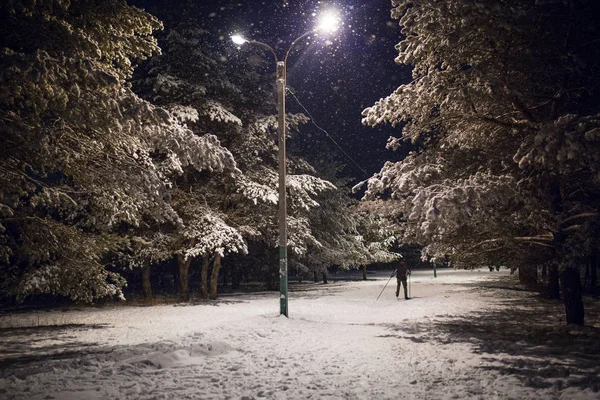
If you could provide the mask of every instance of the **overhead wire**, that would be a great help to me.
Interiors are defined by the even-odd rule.
[[[315,127],[324,133],[354,165],[364,174],[366,178],[369,178],[371,175],[366,172],[337,142],[325,129],[318,125],[315,119],[312,115],[307,109],[299,100],[297,96],[292,92],[292,90],[286,87],[287,90],[306,113],[310,117],[311,121]]]

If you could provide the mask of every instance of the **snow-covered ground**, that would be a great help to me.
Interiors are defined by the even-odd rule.
[[[521,289],[507,272],[440,270],[434,279],[431,271],[414,271],[411,280],[411,300],[395,300],[393,279],[379,300],[375,301],[392,271],[369,275],[369,281],[336,281],[327,285],[315,284],[295,285],[289,301],[290,319],[279,316],[278,292],[223,296],[218,302],[174,306],[97,308],[0,316],[0,399],[406,399],[600,399],[600,316],[597,305],[590,307],[585,328],[565,327],[562,304],[541,299],[533,293]]]

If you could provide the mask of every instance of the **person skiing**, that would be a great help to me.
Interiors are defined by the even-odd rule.
[[[404,296],[407,301],[409,299],[408,295],[407,280],[407,275],[411,275],[411,270],[406,266],[405,262],[401,261],[399,265],[398,269],[392,273],[392,277],[396,274],[397,280],[396,298],[397,296],[398,298],[401,284],[403,285],[404,289]]]

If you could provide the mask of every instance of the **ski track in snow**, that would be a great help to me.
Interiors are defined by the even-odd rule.
[[[491,354],[484,352],[486,336],[503,343],[502,332],[496,340],[493,332],[480,332],[462,320],[462,324],[454,322],[466,316],[477,323],[477,312],[492,314],[518,305],[513,299],[526,298],[526,292],[506,293],[498,289],[481,290],[478,286],[497,277],[510,281],[507,271],[496,272],[440,270],[435,280],[429,271],[415,271],[412,278],[411,301],[395,300],[393,279],[379,301],[375,300],[390,274],[384,271],[368,281],[333,282],[329,285],[309,285],[310,290],[290,293],[290,319],[279,316],[278,293],[223,296],[220,303],[179,306],[127,307],[44,312],[41,324],[56,323],[56,327],[0,330],[0,399],[393,399],[600,399],[598,391],[598,354],[589,354],[590,365],[578,365],[583,356],[569,364],[570,348],[552,358],[498,352]],[[30,314],[0,317],[0,326],[8,327],[34,317]],[[518,338],[505,331],[507,351],[519,345]],[[594,327],[572,334],[598,333],[599,320]],[[588,383],[576,385],[575,377]],[[515,366],[512,374],[506,365]]]

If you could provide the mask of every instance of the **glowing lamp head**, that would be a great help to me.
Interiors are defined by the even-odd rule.
[[[327,11],[320,15],[318,20],[318,24],[316,30],[320,32],[325,32],[329,33],[337,31],[339,28],[340,20],[339,15],[335,12],[331,11]]]
[[[238,34],[234,35],[232,35],[231,38],[234,43],[238,45],[242,45],[248,41],[245,38]]]

